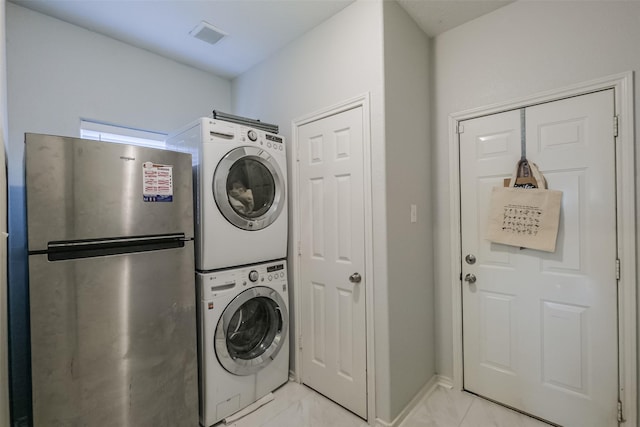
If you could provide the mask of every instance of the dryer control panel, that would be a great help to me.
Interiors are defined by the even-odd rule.
[[[241,127],[240,132],[240,140],[243,142],[249,142],[264,149],[265,148],[270,152],[285,153],[284,140],[282,136],[255,129],[245,127]]]
[[[206,129],[203,133],[204,137],[202,142],[223,143],[232,142],[236,144],[242,144],[253,145],[266,150],[271,153],[285,153],[285,139],[280,135],[270,133],[260,129],[257,129],[246,126],[213,119],[204,122]]]

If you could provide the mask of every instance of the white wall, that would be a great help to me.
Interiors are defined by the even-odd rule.
[[[5,29],[6,1],[0,0],[0,7],[0,425],[9,425],[9,400],[8,377],[8,349],[7,312],[7,236],[7,212],[6,151],[6,143],[8,135],[7,120],[6,75],[6,46]]]
[[[388,306],[387,302],[386,231],[384,120],[382,37],[382,3],[378,1],[359,0],[351,5],[258,66],[232,81],[234,113],[278,124],[290,145],[292,121],[306,115],[364,93],[369,93],[371,104],[371,131],[373,183],[373,226],[377,233],[374,239],[374,283],[368,278],[367,287],[374,290],[376,324],[375,337],[377,416],[385,420],[390,420],[390,375]],[[289,251],[295,246],[290,242]],[[294,325],[292,334],[297,333]]]
[[[13,323],[10,333],[12,341],[12,368],[15,374],[12,380],[12,409],[17,420],[28,415],[28,369],[26,323],[28,309],[26,303],[26,250],[23,178],[24,132],[31,132],[73,136],[79,136],[80,118],[94,119],[132,127],[167,132],[177,128],[197,117],[209,115],[214,108],[230,112],[231,104],[231,82],[151,53],[49,17],[8,2],[6,8],[7,39],[8,118],[9,217],[10,236],[9,241],[10,307]]]
[[[443,34],[434,40],[434,95],[433,134],[434,212],[436,284],[437,366],[438,373],[451,378],[453,374],[452,350],[451,290],[453,283],[449,273],[450,261],[450,220],[449,203],[448,114],[475,107],[479,107],[630,70],[640,73],[640,56],[637,51],[640,40],[640,2],[545,2],[519,1]],[[636,124],[640,115],[640,98],[636,89]]]
[[[13,4],[7,3],[7,53],[8,57],[10,165],[19,164],[22,158],[22,135],[25,131],[74,136],[79,136],[79,118],[89,118],[145,129],[168,132],[198,117],[209,115],[214,108],[230,110],[231,85],[229,81],[178,63],[162,57]],[[20,169],[14,167],[10,172],[10,186],[21,182]]]
[[[384,1],[384,53],[386,185],[388,273],[389,341],[391,392],[391,414],[395,417],[433,376],[435,371],[433,283],[430,183],[429,83],[428,38],[396,1]],[[417,206],[417,223],[410,223],[410,204]]]
[[[386,422],[392,421],[432,376],[435,370],[433,328],[430,217],[428,182],[430,160],[428,146],[428,39],[395,2],[359,0],[266,61],[233,81],[233,101],[234,113],[278,124],[290,145],[292,121],[306,115],[366,92],[371,94],[371,121],[374,248],[373,252],[374,282],[368,281],[367,286],[374,290],[375,322],[376,417]],[[409,223],[410,203],[418,206],[419,223]],[[296,246],[290,241],[290,249]]]

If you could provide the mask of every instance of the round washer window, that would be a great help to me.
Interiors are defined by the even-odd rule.
[[[239,228],[250,231],[262,230],[270,225],[279,217],[285,206],[286,179],[278,165],[277,161],[265,150],[255,147],[244,146],[236,148],[227,153],[219,162],[214,173],[212,185],[213,196],[220,212],[230,223]]]
[[[235,312],[230,321],[226,335],[228,352],[232,359],[250,360],[260,356],[268,349],[276,336],[282,329],[282,322],[277,312],[276,306],[273,300],[262,297],[257,297],[246,302]]]
[[[224,310],[218,322],[214,336],[214,348],[218,360],[224,369],[236,375],[249,375],[259,371],[273,360],[279,352],[285,342],[288,328],[288,313],[284,299],[274,289],[260,286],[248,289],[234,298]]]
[[[271,173],[261,162],[251,158],[244,158],[235,162],[230,168],[226,183],[227,195],[230,205],[237,214],[246,219],[252,219],[264,215],[271,207],[274,201],[276,191],[275,182]]]

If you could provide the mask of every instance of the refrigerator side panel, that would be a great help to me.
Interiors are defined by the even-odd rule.
[[[188,237],[193,237],[193,203],[191,155],[184,153],[120,144],[35,134],[26,134],[26,146],[25,151],[28,225],[28,246],[30,251],[45,250],[48,242],[112,237],[183,233]]]
[[[195,294],[193,264],[193,242],[188,242],[184,248],[64,261],[48,262],[46,255],[29,255],[33,401],[34,427],[65,426],[81,426],[192,427],[198,424],[197,358]]]

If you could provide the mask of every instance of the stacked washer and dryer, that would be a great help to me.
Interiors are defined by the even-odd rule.
[[[214,111],[214,118],[201,118],[172,134],[167,141],[168,147],[193,154],[196,231],[196,284],[198,296],[200,423],[208,427],[250,405],[285,383],[289,374],[288,303],[287,267],[286,262],[288,220],[287,213],[286,150],[277,126]]]

